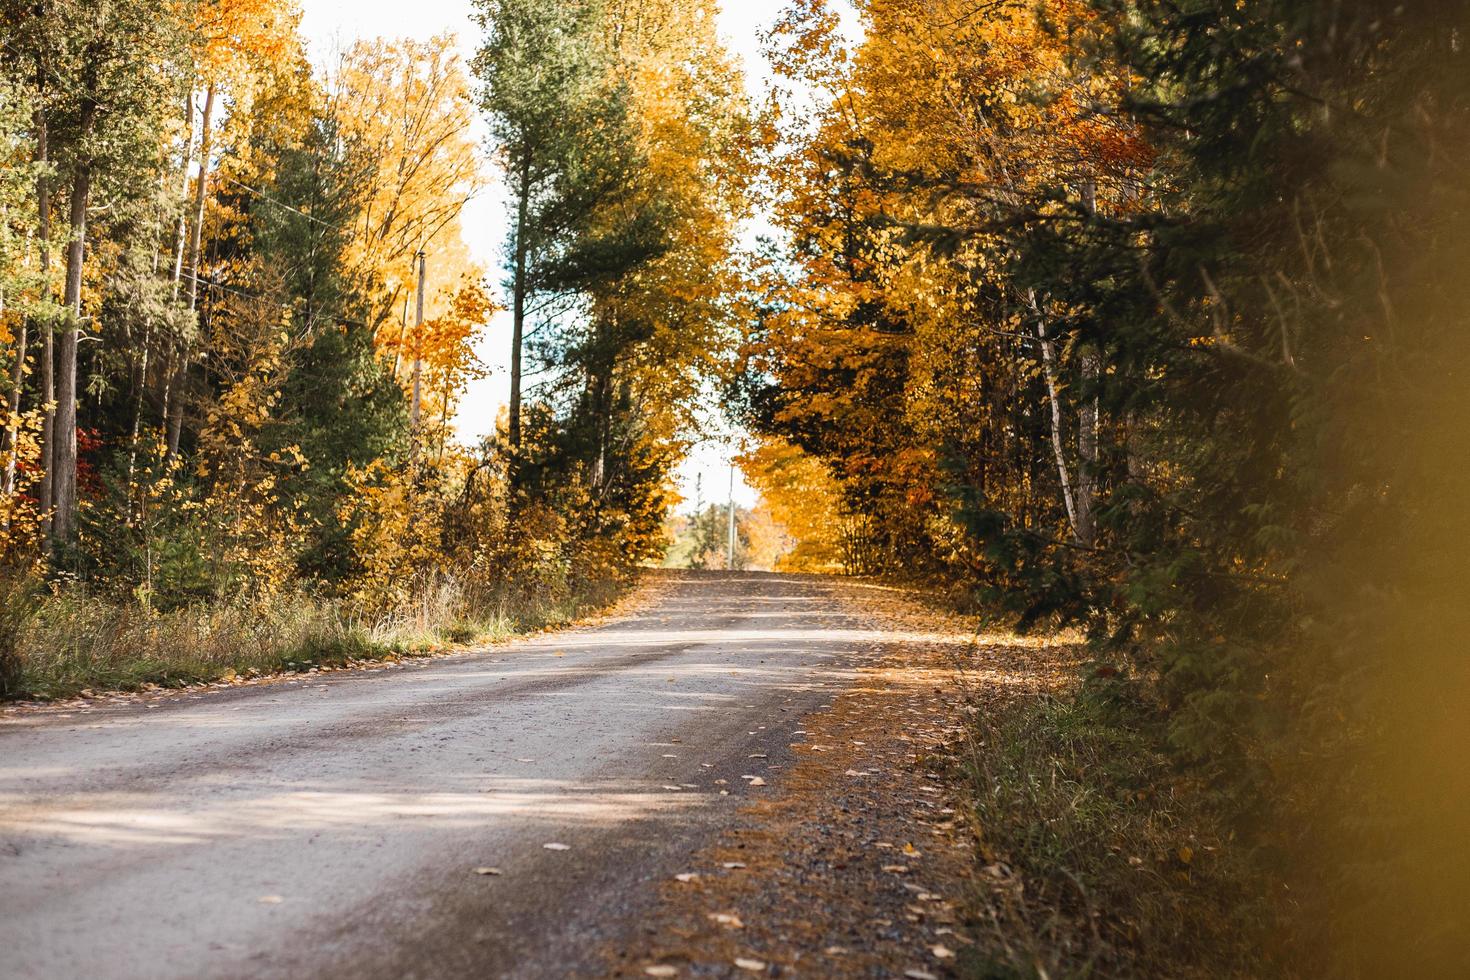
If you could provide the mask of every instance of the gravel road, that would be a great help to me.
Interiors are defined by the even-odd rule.
[[[731,821],[741,800],[777,790],[804,713],[826,703],[884,638],[843,608],[821,579],[752,573],[670,575],[656,599],[625,619],[395,669],[349,671],[122,705],[97,704],[12,713],[0,721],[0,946],[5,977],[353,977],[561,977],[595,974],[600,947],[629,939],[662,882]]]

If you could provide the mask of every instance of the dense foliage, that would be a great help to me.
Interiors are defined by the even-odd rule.
[[[1466,780],[1435,765],[1467,733],[1463,533],[1467,349],[1465,277],[1470,106],[1463,3],[1002,0],[996,3],[866,0],[864,41],[849,58],[834,14],[818,0],[803,0],[772,37],[785,76],[822,87],[831,100],[804,107],[797,90],[772,108],[771,179],[791,247],[766,277],[762,314],[747,336],[746,415],[755,429],[825,465],[847,520],[868,530],[859,569],[940,574],[1010,608],[1025,622],[1085,625],[1108,662],[1097,688],[1137,685],[1154,704],[1180,775],[1210,792],[1257,863],[1263,890],[1282,899],[1280,960],[1359,976],[1463,972],[1465,948],[1452,906],[1465,881]]]
[[[440,602],[448,581],[458,598],[443,612],[449,633],[518,597],[562,603],[662,552],[671,471],[686,446],[703,377],[733,336],[726,305],[733,229],[743,195],[735,155],[744,132],[741,82],[713,34],[713,6],[701,0],[478,5],[485,39],[467,66],[454,39],[358,41],[317,71],[307,62],[295,0],[49,0],[0,6],[0,154],[0,353],[5,369],[0,410],[0,578],[20,609],[0,659],[40,637],[70,595],[146,618],[223,605],[262,610],[277,602],[329,603],[350,621],[397,622]],[[505,296],[516,317],[510,417],[478,448],[454,440],[454,410],[466,383],[484,372],[473,351],[478,333],[502,304],[461,236],[465,203],[491,180],[470,126],[480,111],[491,124],[490,152],[505,166],[515,197]],[[539,385],[521,401],[522,323],[525,353]]]

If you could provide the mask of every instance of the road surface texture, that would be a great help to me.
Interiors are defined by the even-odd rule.
[[[762,574],[691,573],[663,579],[662,593],[625,619],[392,670],[362,670],[115,705],[77,706],[11,713],[0,724],[0,940],[6,977],[309,977],[316,978],[559,977],[600,974],[599,949],[625,940],[657,898],[658,887],[734,820],[741,804],[778,790],[805,712],[828,704],[887,638],[819,579]]]

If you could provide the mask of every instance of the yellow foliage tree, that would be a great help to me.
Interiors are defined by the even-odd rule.
[[[736,461],[749,484],[760,492],[764,507],[771,519],[793,539],[794,546],[784,553],[774,556],[773,565],[777,570],[803,572],[830,572],[843,570],[843,535],[844,521],[839,486],[822,463],[783,439],[762,439],[755,447],[738,456]]]
[[[424,252],[430,282],[441,285],[426,291],[425,321],[435,322],[453,306],[461,284],[478,281],[482,271],[472,263],[461,234],[461,213],[466,202],[482,185],[480,161],[470,128],[472,108],[466,75],[451,34],[424,41],[379,39],[359,42],[343,53],[328,82],[328,109],[355,155],[369,163],[364,206],[351,235],[346,259],[350,275],[368,303],[366,319],[382,350],[395,354],[415,324],[416,254]],[[423,349],[462,358],[464,351],[424,339]]]

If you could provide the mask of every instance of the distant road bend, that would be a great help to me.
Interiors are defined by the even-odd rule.
[[[663,881],[733,818],[742,799],[775,790],[806,711],[825,704],[884,637],[842,606],[821,579],[753,573],[678,573],[658,600],[626,619],[397,669],[350,671],[142,703],[18,712],[0,720],[0,975],[16,978],[341,978],[554,977],[595,975],[599,947],[629,933]]]

